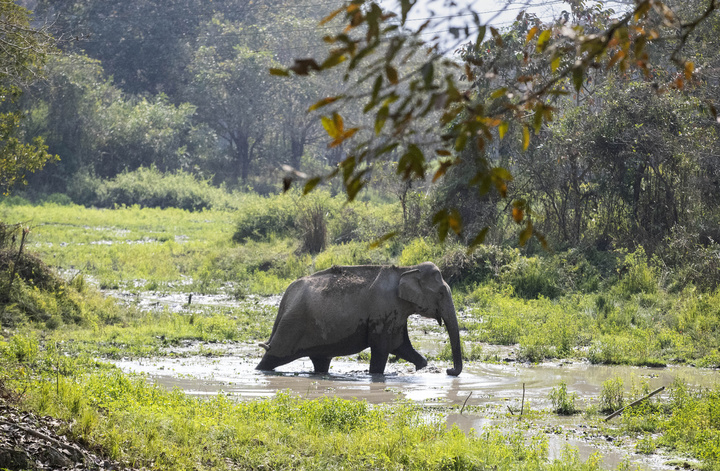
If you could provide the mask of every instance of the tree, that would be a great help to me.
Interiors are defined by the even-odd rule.
[[[25,142],[20,123],[24,116],[21,110],[17,108],[17,102],[25,88],[39,77],[47,55],[54,49],[54,39],[43,29],[33,28],[30,24],[30,12],[13,2],[1,2],[0,7],[0,103],[2,110],[0,114],[0,189],[6,191],[15,183],[24,181],[25,172],[34,172],[43,166],[52,157],[48,152],[43,140],[39,138],[30,143]]]
[[[465,27],[445,26],[460,44],[469,43],[465,63],[457,63],[446,53],[457,45],[446,47],[439,38],[425,40],[426,29],[437,29],[444,26],[430,20],[414,28],[408,17],[417,2],[410,0],[399,0],[400,14],[386,11],[373,0],[350,0],[323,21],[324,25],[337,17],[343,21],[341,32],[326,36],[333,49],[323,58],[298,58],[292,67],[270,71],[277,76],[304,75],[334,69],[346,75],[355,70],[363,70],[359,83],[344,93],[322,99],[312,108],[325,110],[324,121],[344,124],[344,129],[357,129],[353,124],[344,123],[342,105],[348,102],[363,102],[365,111],[375,116],[374,134],[386,139],[366,139],[334,170],[322,178],[341,177],[351,200],[366,183],[367,169],[383,155],[397,148],[402,149],[397,171],[403,179],[423,178],[432,171],[435,181],[462,162],[459,153],[472,145],[482,153],[493,140],[502,139],[510,128],[518,128],[523,150],[529,147],[532,133],[538,134],[555,117],[557,98],[574,94],[579,100],[592,70],[618,70],[622,73],[639,73],[648,78],[666,81],[657,84],[657,89],[680,88],[693,79],[694,64],[683,58],[684,47],[699,25],[715,14],[718,0],[709,0],[691,17],[680,16],[661,0],[639,0],[620,16],[605,15],[606,23],[588,22],[582,0],[568,0],[574,15],[550,24],[534,23],[519,40],[524,45],[517,62],[527,72],[504,76],[502,85],[493,80],[504,68],[495,60],[484,60],[481,51],[508,47],[501,34],[494,26],[482,22],[479,15],[471,10],[456,11],[456,18],[463,16],[470,19]],[[480,160],[468,184],[482,193],[494,188],[504,198],[512,175],[508,170]],[[449,231],[462,233],[463,222],[458,211],[444,208],[433,217],[442,240]],[[525,226],[520,235],[521,244],[535,233],[526,201],[518,200],[512,206],[512,218]],[[654,77],[650,52],[656,44],[667,45],[664,67],[672,70],[664,77]],[[409,125],[436,110],[441,112],[440,125],[421,132]],[[496,85],[487,99],[478,100],[473,86],[478,77]],[[406,73],[397,74],[409,59],[422,55],[419,66]],[[335,127],[328,130],[333,143],[350,138]],[[457,71],[438,78],[435,73],[439,66]],[[481,242],[486,231],[482,230],[470,241],[471,246]],[[305,186],[309,190],[318,182],[313,178]],[[436,138],[432,141],[426,139],[428,132]],[[713,104],[707,106],[715,114]]]
[[[106,77],[99,62],[82,55],[56,55],[47,65],[47,78],[32,88],[25,106],[29,113],[26,127],[30,133],[44,137],[51,151],[62,157],[59,162],[36,176],[33,182],[46,191],[66,191],[67,186],[77,173],[93,173],[103,177],[112,177],[123,171],[153,166],[163,171],[181,169],[190,170],[200,161],[205,138],[200,136],[192,122],[196,107],[189,104],[174,105],[162,94],[149,98],[141,98],[123,93]],[[193,154],[192,162],[188,154]]]

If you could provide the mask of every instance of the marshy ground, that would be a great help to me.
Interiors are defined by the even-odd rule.
[[[310,360],[299,360],[268,374],[253,370],[263,351],[256,344],[268,337],[284,285],[307,272],[334,264],[369,263],[364,244],[333,246],[312,259],[297,254],[297,244],[285,239],[231,244],[230,213],[122,208],[114,211],[52,206],[0,206],[3,219],[36,220],[29,244],[69,282],[61,292],[45,292],[17,284],[17,301],[3,312],[3,326],[26,315],[29,322],[5,329],[0,343],[5,383],[24,393],[23,408],[65,419],[59,430],[130,466],[166,469],[332,468],[397,469],[474,469],[483,463],[503,469],[673,469],[678,466],[713,468],[720,458],[717,442],[718,417],[717,337],[713,328],[719,295],[686,290],[680,293],[634,291],[622,281],[596,292],[572,292],[564,297],[527,299],[515,295],[511,276],[458,287],[454,292],[466,357],[464,371],[457,379],[444,374],[450,360],[446,334],[435,322],[411,316],[410,337],[417,350],[430,359],[430,365],[417,373],[411,364],[390,361],[385,376],[368,375],[368,353],[335,359],[328,375],[314,375]],[[408,265],[428,256],[422,243],[413,241],[398,255],[385,248],[371,257]],[[668,389],[639,407],[605,423],[607,410],[664,385]],[[636,261],[629,269],[647,276],[647,267]],[[518,263],[518,277],[532,269]],[[514,261],[499,272],[513,274]]]

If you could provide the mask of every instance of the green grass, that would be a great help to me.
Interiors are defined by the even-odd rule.
[[[456,428],[447,429],[441,412],[410,404],[374,406],[365,402],[331,398],[307,400],[281,392],[273,398],[243,402],[221,395],[205,400],[190,397],[178,391],[170,391],[148,384],[144,378],[124,375],[116,369],[81,356],[73,358],[55,354],[53,350],[33,351],[21,367],[8,347],[0,344],[5,374],[16,378],[2,377],[25,391],[25,407],[73,422],[66,433],[98,447],[114,459],[154,469],[400,469],[416,470],[437,469],[599,469],[596,462],[550,462],[547,458],[546,438],[541,434],[528,437],[522,432],[466,434]],[[30,379],[19,372],[32,366],[34,378]]]
[[[581,463],[569,454],[566,462],[548,462],[545,439],[511,431],[468,435],[443,425],[441,411],[403,405],[373,406],[357,401],[308,401],[282,393],[274,399],[238,403],[222,395],[211,400],[192,399],[178,392],[166,392],[99,362],[98,358],[162,356],[187,341],[250,343],[268,339],[276,309],[255,303],[248,295],[281,293],[293,279],[336,264],[436,262],[452,285],[456,306],[471,317],[461,323],[465,361],[488,361],[492,355],[481,344],[516,345],[517,360],[534,362],[555,358],[584,358],[594,363],[646,365],[681,363],[720,367],[720,292],[698,290],[691,285],[667,287],[660,280],[671,277],[640,253],[582,254],[575,251],[524,258],[517,249],[483,247],[471,255],[458,245],[397,238],[381,248],[367,251],[368,240],[382,228],[392,227],[396,206],[341,207],[327,220],[330,234],[357,234],[314,255],[303,253],[301,236],[271,232],[257,239],[234,244],[239,215],[235,211],[138,208],[92,209],[67,204],[15,205],[0,202],[0,221],[23,221],[32,227],[27,249],[41,255],[47,264],[73,272],[73,281],[51,290],[20,281],[13,284],[0,318],[4,331],[0,344],[0,382],[27,393],[26,408],[76,421],[70,432],[96,445],[115,458],[158,469],[290,468],[299,469],[436,469],[596,469],[596,462]],[[615,432],[637,439],[637,450],[646,454],[665,446],[701,459],[709,469],[720,469],[719,431],[720,394],[715,390],[693,391],[677,383],[668,403],[651,402],[624,415]],[[235,307],[186,306],[175,312],[160,307],[146,312],[133,305],[122,307],[101,295],[92,285],[138,293],[147,290],[169,293],[230,293],[239,299]],[[621,387],[610,382],[603,387],[602,409],[610,409],[623,401]],[[554,389],[555,409],[566,414],[575,407],[570,391]],[[268,202],[260,196],[249,196],[240,203],[257,209]],[[440,360],[450,359],[448,347],[435,356]]]

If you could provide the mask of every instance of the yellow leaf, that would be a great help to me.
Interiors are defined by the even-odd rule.
[[[684,72],[686,80],[691,81],[694,70],[694,63],[689,61],[685,63]]]
[[[523,130],[523,150],[527,150],[529,146],[530,140],[530,132],[528,127],[524,125]]]
[[[503,139],[509,128],[509,124],[507,121],[503,121],[498,127],[499,136],[501,140]]]
[[[344,130],[344,122],[342,116],[336,112],[334,113],[333,114],[333,120],[336,128],[338,132],[338,135],[342,134]]]
[[[331,138],[336,139],[340,134],[335,124],[334,120],[326,116],[321,116],[321,122],[323,127]]]
[[[539,27],[537,26],[533,26],[535,27],[531,28],[526,37],[526,45],[537,35],[539,31]]]
[[[559,68],[561,60],[560,57],[555,57],[551,62],[551,70],[554,74],[558,68]]]
[[[341,96],[337,96],[333,97],[326,97],[309,107],[308,111],[313,111],[330,104],[338,100],[339,99],[343,97]]]
[[[341,13],[346,9],[344,8],[339,8],[331,13],[323,19],[321,21],[319,24],[321,26],[326,24],[336,17],[336,16]]]

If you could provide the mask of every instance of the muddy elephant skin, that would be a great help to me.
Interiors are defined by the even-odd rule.
[[[260,343],[266,352],[256,369],[268,371],[302,357],[310,357],[316,373],[326,373],[333,357],[355,354],[369,347],[371,351],[370,374],[383,374],[390,353],[413,363],[419,370],[427,365],[427,360],[413,348],[408,337],[407,319],[413,313],[445,323],[452,349],[453,367],[446,370],[449,375],[458,376],[462,370],[462,357],[457,318],[449,286],[444,281],[438,268],[429,261],[418,265],[406,267],[384,266],[336,266],[299,279],[290,285],[282,298],[270,338],[266,343]]]

